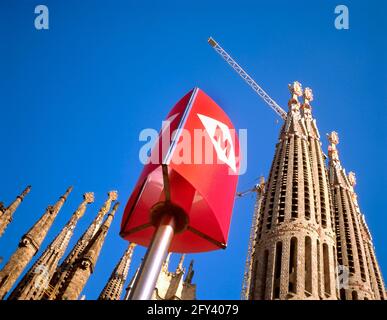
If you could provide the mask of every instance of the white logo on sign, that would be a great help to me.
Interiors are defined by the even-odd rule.
[[[231,137],[231,133],[229,127],[225,124],[219,121],[209,117],[201,114],[197,114],[199,118],[203,124],[213,144],[219,160],[223,161],[225,163],[236,173],[236,161],[233,142]]]

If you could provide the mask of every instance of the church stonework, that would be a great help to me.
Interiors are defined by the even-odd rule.
[[[63,256],[75,229],[77,222],[85,213],[87,204],[94,202],[94,193],[85,193],[83,196],[83,201],[71,217],[69,221],[55,239],[51,242],[38,260],[34,264],[18,284],[11,294],[9,299],[28,300],[37,300],[41,299],[58,265],[59,261]]]
[[[62,299],[64,292],[69,284],[70,281],[77,263],[82,256],[87,247],[96,235],[102,224],[104,216],[109,212],[113,201],[117,200],[118,195],[116,191],[108,191],[108,197],[99,211],[96,217],[81,237],[64,260],[56,270],[44,295],[43,294],[43,299],[52,300]]]
[[[313,92],[309,87],[303,90],[300,83],[295,82],[289,86],[291,97],[288,103],[289,110],[280,132],[268,178],[255,186],[257,194],[242,290],[242,299],[255,300],[289,299],[302,300],[387,300],[386,290],[370,232],[364,215],[360,209],[355,188],[357,179],[352,171],[347,174],[341,163],[337,146],[340,140],[336,131],[328,135],[328,157],[322,152],[320,136],[312,111]],[[67,223],[20,280],[19,278],[40,248],[55,219],[72,190],[70,186],[53,206],[49,206],[41,217],[21,239],[17,248],[0,272],[0,299],[4,299],[13,287],[8,300],[84,300],[83,290],[94,270],[113,219],[119,205],[117,191],[108,192],[107,198],[91,223],[66,256],[65,252],[79,220],[85,213],[87,205],[94,201],[94,193],[85,193],[82,201]],[[164,262],[152,296],[152,300],[196,300],[196,284],[192,283],[194,273],[192,260],[187,271],[183,268],[184,254],[173,272],[169,270],[170,253]],[[134,242],[128,246],[99,295],[98,300],[120,300],[125,286],[135,246]],[[30,190],[30,185],[7,207],[0,203],[0,238],[9,224],[16,210]],[[139,271],[139,267],[127,286],[123,300],[128,300]]]
[[[13,216],[16,210],[24,199],[25,196],[30,192],[31,188],[31,186],[27,186],[23,192],[19,195],[17,197],[6,209],[1,201],[0,206],[0,237],[3,235],[8,225],[12,222]]]
[[[17,249],[0,272],[0,299],[4,299],[5,296],[15,283],[18,278],[36,253],[37,253],[41,245],[59,212],[72,190],[71,186],[59,199],[54,206],[49,206],[41,217],[34,225],[22,238]]]
[[[311,89],[307,88],[303,91],[299,82],[294,82],[289,88],[292,94],[286,119],[281,129],[268,180],[259,203],[259,214],[253,226],[256,231],[253,249],[249,251],[251,263],[248,269],[244,298],[252,300],[291,299],[335,300],[340,299],[385,299],[385,290],[379,266],[376,259],[371,237],[363,215],[361,214],[356,201],[351,175],[347,177],[339,162],[336,147],[337,133],[330,134],[331,145],[329,150],[330,164],[327,169],[325,155],[322,151],[320,137],[316,121],[312,116],[311,102],[314,98]],[[345,267],[350,270],[344,285],[339,282],[339,274]],[[297,99],[302,96],[305,101],[301,104]]]
[[[97,299],[101,300],[120,300],[120,299],[128,273],[134,249],[136,245],[132,242],[128,247],[124,254],[110,276],[108,281]]]
[[[354,190],[356,183],[355,173],[351,172],[347,174],[342,166],[339,158],[337,146],[339,142],[339,136],[334,130],[328,137],[330,144],[328,148],[329,162],[329,174],[332,191],[336,222],[337,250],[338,265],[348,274],[347,284],[339,287],[340,300],[374,300],[386,299],[383,280],[380,273],[380,269],[376,259],[371,236],[366,221],[360,210],[357,199],[357,195]]]

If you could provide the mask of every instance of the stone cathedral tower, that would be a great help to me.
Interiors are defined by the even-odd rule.
[[[77,260],[76,259],[71,271],[59,291],[55,298],[57,300],[77,300],[79,297],[90,276],[93,272],[106,237],[106,236],[119,205],[118,201],[112,209],[103,223],[82,253]]]
[[[137,244],[131,243],[128,247],[124,254],[110,276],[110,277],[107,283],[100,294],[97,300],[120,300],[120,299],[128,273],[134,249]]]
[[[311,90],[306,88],[303,95],[301,85],[295,81],[289,88],[292,96],[288,103],[289,109],[285,122],[281,130],[269,176],[263,197],[259,215],[254,254],[252,258],[251,283],[248,292],[248,299],[337,299],[335,280],[335,265],[336,261],[334,236],[329,183],[326,169],[324,163],[325,159],[321,147],[320,137],[316,123],[312,116],[310,103],[313,98]],[[304,103],[301,105],[297,98],[304,95]]]
[[[187,274],[184,280],[185,270],[183,266],[185,255],[183,254],[180,259],[177,267],[174,272],[169,271],[169,264],[171,253],[169,253],[166,260],[163,265],[159,276],[156,285],[155,289],[152,296],[152,300],[196,300],[196,285],[192,283],[193,273],[194,275],[193,266],[193,261],[191,261]]]
[[[30,192],[31,188],[31,186],[27,186],[25,190],[11,203],[11,205],[6,208],[5,209],[3,203],[0,203],[0,237],[4,234],[5,230],[11,221],[12,221],[14,212],[15,212],[18,207],[23,200],[26,195]]]
[[[109,191],[107,199],[99,211],[96,217],[85,232],[79,239],[74,247],[61,264],[57,269],[49,284],[48,288],[44,294],[43,299],[54,300],[58,298],[61,299],[61,298],[69,280],[69,278],[74,269],[79,258],[81,258],[84,251],[87,247],[98,231],[102,223],[104,217],[110,209],[112,202],[116,200],[118,195],[116,191]]]
[[[18,284],[11,294],[9,299],[30,300],[39,300],[43,295],[44,291],[47,287],[58,265],[59,261],[63,256],[71,238],[78,221],[84,214],[86,210],[86,206],[94,201],[94,193],[85,193],[83,196],[83,201],[62,230],[57,236],[48,246],[41,256],[34,264]]]
[[[17,249],[4,267],[0,272],[0,299],[3,299],[8,292],[12,287],[25,268],[39,249],[48,232],[52,225],[54,220],[62,207],[68,196],[72,190],[71,186],[59,199],[54,206],[49,206],[43,215],[27,233],[22,237]]]
[[[171,253],[169,253],[162,266],[151,300],[196,300],[196,284],[192,284],[192,280],[194,275],[193,264],[193,260],[191,260],[187,273],[183,265],[185,255],[182,255],[175,271],[169,271],[169,264]],[[128,300],[135,281],[139,272],[140,266],[139,266],[132,279],[127,286],[124,300]]]
[[[328,149],[329,159],[329,174],[332,191],[336,225],[337,256],[338,264],[344,270],[341,270],[342,276],[348,276],[345,282],[341,283],[340,294],[340,300],[354,300],[385,299],[385,295],[384,286],[379,266],[376,259],[371,237],[364,217],[361,213],[358,205],[357,198],[354,188],[356,181],[353,171],[347,175],[341,164],[336,146],[339,142],[338,133],[332,132],[328,137],[330,144]]]

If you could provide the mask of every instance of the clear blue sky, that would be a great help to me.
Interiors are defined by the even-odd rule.
[[[141,146],[137,136],[143,128],[159,128],[170,107],[194,86],[199,86],[227,112],[237,128],[248,128],[248,171],[240,178],[238,190],[251,188],[259,176],[268,174],[280,126],[275,115],[263,102],[221,59],[206,42],[209,35],[213,36],[228,50],[280,105],[286,107],[289,94],[286,85],[295,79],[315,90],[314,112],[322,136],[323,148],[327,148],[325,134],[335,129],[340,133],[340,156],[345,168],[357,172],[359,202],[370,227],[383,273],[387,278],[387,216],[385,206],[387,184],[385,164],[387,160],[385,124],[387,120],[385,19],[386,5],[384,1],[346,1],[350,15],[350,30],[334,29],[334,9],[341,1],[253,1],[249,2],[205,1],[146,1],[6,1],[0,2],[0,76],[1,109],[0,142],[2,153],[0,164],[0,201],[10,202],[29,183],[33,189],[18,210],[14,220],[0,241],[0,255],[6,260],[15,249],[22,234],[37,220],[48,204],[53,204],[69,185],[74,185],[74,191],[63,208],[43,244],[43,249],[58,232],[78,205],[84,192],[94,190],[96,199],[80,222],[71,242],[72,246],[96,214],[108,190],[117,189],[122,206],[108,235],[96,268],[84,291],[88,299],[96,298],[126,246],[118,234],[123,209],[142,167],[138,160],[138,152]],[[252,195],[236,200],[227,250],[187,256],[195,260],[195,278],[198,299],[239,299],[254,200]],[[50,9],[50,30],[38,31],[34,28],[34,7],[42,2]],[[145,250],[140,248],[135,251],[130,277],[134,272]],[[178,262],[174,257],[172,267]]]

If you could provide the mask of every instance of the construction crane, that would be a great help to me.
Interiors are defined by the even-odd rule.
[[[244,70],[212,37],[208,38],[208,42],[219,55],[231,66],[248,85],[268,104],[281,118],[285,120],[287,116],[287,113],[253,80]]]
[[[255,204],[254,209],[253,217],[250,231],[248,249],[245,266],[243,279],[241,296],[241,300],[248,300],[249,298],[251,284],[252,270],[253,262],[253,258],[255,251],[255,240],[259,219],[259,215],[262,199],[262,195],[264,191],[265,186],[265,182],[264,177],[260,177],[260,182],[253,187],[254,188],[235,194],[239,197],[242,197],[252,192],[257,192],[257,199]]]

